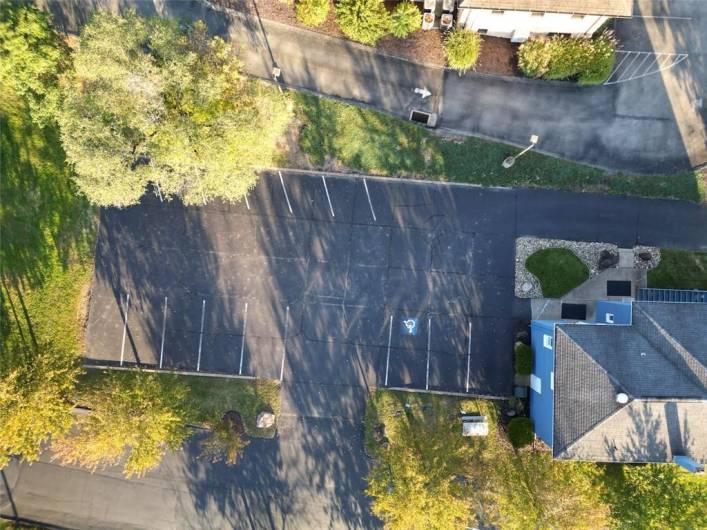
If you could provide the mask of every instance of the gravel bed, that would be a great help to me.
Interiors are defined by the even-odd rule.
[[[543,298],[540,284],[536,277],[525,268],[525,262],[528,257],[538,250],[550,248],[565,248],[571,250],[585,263],[589,270],[590,278],[595,276],[600,272],[598,268],[599,256],[603,249],[618,253],[618,246],[608,243],[575,241],[552,239],[544,239],[533,237],[521,237],[516,239],[515,266],[515,295],[520,298]],[[649,269],[654,267],[660,262],[660,253],[658,248],[641,246],[634,248],[634,263],[636,268]],[[651,252],[651,261],[644,261],[639,258],[641,252]]]

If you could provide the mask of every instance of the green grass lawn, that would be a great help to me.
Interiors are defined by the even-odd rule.
[[[557,248],[539,250],[527,258],[525,265],[528,270],[537,277],[541,285],[543,296],[550,298],[559,298],[580,285],[589,278],[589,271],[586,265],[570,250]]]
[[[707,290],[707,252],[693,252],[671,249],[661,249],[661,260],[658,266],[648,271],[648,286],[656,288],[695,289]]]
[[[3,312],[0,326],[4,355],[0,357],[0,372],[17,361],[17,356],[34,338],[39,344],[51,342],[58,352],[78,356],[82,349],[83,323],[83,305],[91,278],[97,216],[95,210],[75,193],[56,130],[52,128],[39,129],[31,122],[27,106],[7,88],[0,86],[0,176],[0,223],[2,230],[0,241],[0,261],[2,265],[1,308]]]
[[[166,373],[158,373],[159,377],[171,381],[185,383],[189,388],[189,400],[194,412],[193,421],[198,424],[207,424],[230,410],[235,410],[241,413],[248,435],[268,438],[275,436],[276,426],[268,429],[257,429],[256,424],[257,414],[262,411],[274,412],[279,418],[280,408],[280,389],[278,381],[262,379],[257,380],[178,375]],[[135,377],[136,371],[110,371],[98,369],[88,369],[80,378],[77,393],[77,402],[81,403],[81,395],[93,386],[99,386],[109,372],[123,378]]]
[[[444,139],[410,122],[379,112],[301,93],[294,93],[296,114],[303,126],[299,138],[299,150],[307,156],[310,163],[317,168],[340,167],[362,172],[388,176],[470,183],[488,186],[528,186],[654,197],[671,197],[698,202],[706,201],[705,180],[707,173],[688,172],[662,176],[641,176],[609,175],[602,170],[533,152],[523,156],[510,170],[502,169],[501,162],[504,158],[519,151],[516,147],[471,137],[457,140]],[[296,157],[291,157],[288,164],[297,166]]]

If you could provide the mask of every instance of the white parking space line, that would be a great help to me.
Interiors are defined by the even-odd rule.
[[[655,74],[673,67],[685,60],[688,56],[687,54],[670,52],[656,52],[625,50],[616,50],[617,58],[617,62],[609,75],[602,85],[612,85],[631,81]],[[619,60],[617,56],[621,56]]]
[[[167,310],[168,298],[166,297],[164,298],[163,317],[162,333],[161,342],[160,353],[159,368],[162,369],[163,365],[163,361],[164,347],[166,326],[167,314]]]
[[[321,178],[324,185],[324,187],[329,205],[330,212],[333,219],[335,216],[334,210],[333,208],[328,189],[325,177],[322,174]]]
[[[389,335],[387,349],[386,365],[385,378],[384,386],[388,386],[389,363],[391,347],[392,333],[393,316],[391,314],[390,318],[389,331]]]
[[[127,330],[128,316],[130,305],[130,295],[131,294],[127,293],[126,298],[126,305],[124,309],[124,327],[122,337],[121,349],[120,364],[122,366],[124,362],[124,350],[126,338]]]
[[[614,75],[618,72],[622,65],[629,56],[629,54],[623,54],[622,58],[619,62],[613,69],[610,74],[607,78],[605,82],[606,83],[610,82]]]
[[[631,68],[632,67],[639,56],[645,52],[634,52],[636,53],[632,54],[632,58],[628,64],[627,65],[625,69],[617,79],[617,82],[621,82],[625,75]]]
[[[198,354],[196,372],[200,371],[200,367],[202,351],[203,336],[203,332],[205,316],[205,309],[206,301],[204,298],[202,304],[201,324],[199,341]]]
[[[374,221],[377,221],[376,216],[372,203],[366,179],[363,179],[363,182],[367,197],[372,216]]]
[[[293,212],[289,198],[284,182],[282,175],[280,171],[278,171],[278,173],[282,188],[287,202],[288,208],[291,214],[293,214]]]
[[[648,59],[650,58],[650,54],[645,54],[645,55],[642,60],[638,62],[637,66],[634,69],[630,77],[640,71],[643,66]]]
[[[244,311],[244,319],[243,332],[240,352],[239,371],[239,375],[242,375],[243,358],[245,341],[247,328],[247,322],[248,304],[246,301]]]
[[[432,319],[428,318],[428,327],[427,350],[427,356],[426,375],[426,379],[425,390],[429,390],[429,376],[430,356],[431,334],[431,320]]]
[[[471,320],[468,323],[468,336],[467,359],[466,382],[466,392],[469,393],[469,381],[470,371],[471,337]]]
[[[248,194],[244,195],[244,198],[247,209],[249,210],[251,209],[249,203],[248,198]]]
[[[287,306],[286,311],[285,328],[284,335],[283,354],[281,364],[281,368],[279,381],[281,382],[283,381],[285,361],[287,349],[288,328],[289,312],[289,306]]]

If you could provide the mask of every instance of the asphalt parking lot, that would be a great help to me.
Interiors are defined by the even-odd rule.
[[[510,394],[512,378],[511,346],[516,319],[526,308],[513,300],[513,243],[516,221],[505,206],[510,197],[497,191],[390,180],[287,173],[267,173],[244,202],[234,205],[215,203],[189,208],[151,198],[138,208],[103,210],[87,334],[87,358],[95,362],[274,378],[296,383],[335,387],[388,386],[497,396]]]

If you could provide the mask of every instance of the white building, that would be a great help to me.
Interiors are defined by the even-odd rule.
[[[482,34],[510,39],[514,42],[523,42],[533,35],[544,34],[564,34],[576,37],[590,36],[611,17],[631,17],[633,0],[458,0],[457,25]]]

